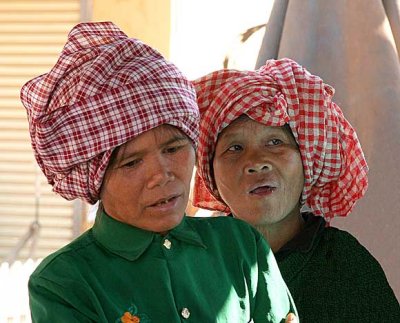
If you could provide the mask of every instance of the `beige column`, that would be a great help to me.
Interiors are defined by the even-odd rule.
[[[170,37],[171,13],[170,0],[93,0],[92,15],[92,21],[112,21],[122,29],[128,36],[137,38],[156,49],[168,59],[170,51]]]

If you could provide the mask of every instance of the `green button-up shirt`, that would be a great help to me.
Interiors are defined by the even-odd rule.
[[[257,231],[242,221],[228,217],[206,218],[195,218],[185,217],[180,224],[165,236],[136,228],[120,222],[103,213],[99,213],[92,229],[44,260],[31,276],[29,283],[30,304],[33,322],[167,322],[231,322],[280,322],[294,307],[269,246]]]

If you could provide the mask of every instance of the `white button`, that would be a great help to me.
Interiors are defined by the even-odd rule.
[[[165,239],[163,244],[165,248],[170,249],[172,244],[170,240],[166,239]]]
[[[183,308],[181,312],[182,317],[186,319],[188,319],[190,316],[190,312],[188,308]]]

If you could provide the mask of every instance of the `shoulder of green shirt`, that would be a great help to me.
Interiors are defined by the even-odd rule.
[[[229,228],[232,230],[241,230],[248,233],[260,238],[262,237],[261,233],[252,226],[243,220],[227,216],[217,216],[215,217],[187,217],[189,222],[199,223],[203,223],[208,225],[212,225],[216,229],[226,230]]]
[[[51,254],[44,258],[35,270],[32,275],[33,276],[40,274],[43,271],[52,263],[64,255],[68,255],[69,254],[74,253],[79,249],[88,245],[94,242],[91,236],[91,229],[85,232],[81,235],[63,247]]]

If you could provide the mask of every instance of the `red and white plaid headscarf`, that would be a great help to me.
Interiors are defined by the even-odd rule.
[[[368,186],[367,177],[368,168],[355,131],[343,115],[341,110],[332,100],[334,89],[290,59],[268,60],[266,65],[255,71],[222,70],[214,72],[194,81],[201,115],[199,144],[197,153],[198,163],[194,192],[194,205],[207,209],[230,212],[229,208],[220,197],[211,176],[210,169],[219,133],[240,115],[245,114],[254,120],[268,126],[278,126],[289,125],[298,144],[304,168],[305,183],[301,199],[315,214],[324,216],[328,221],[335,216],[346,216],[352,209],[356,201],[363,196]]]
[[[90,203],[95,203],[99,198],[100,187],[113,149],[146,131],[163,124],[168,124],[178,127],[195,143],[197,143],[199,115],[194,88],[173,63],[168,62],[156,51],[138,40],[130,38],[111,22],[83,23],[73,28],[69,34],[67,42],[56,64],[51,71],[28,82],[21,90],[21,100],[27,110],[32,144],[37,161],[55,192],[67,199],[83,198]]]

